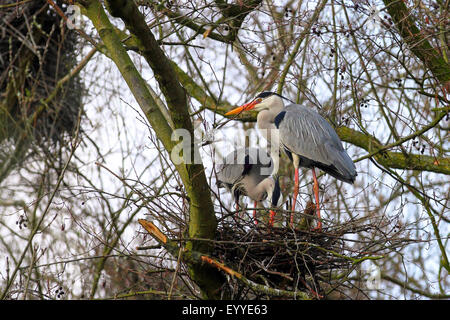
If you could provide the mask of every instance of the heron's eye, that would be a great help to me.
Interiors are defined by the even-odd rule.
[[[262,98],[258,98],[256,99],[255,100],[255,104],[257,104],[261,103],[263,99]]]

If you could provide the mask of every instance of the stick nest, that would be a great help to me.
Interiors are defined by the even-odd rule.
[[[358,264],[367,259],[379,259],[384,252],[386,242],[394,240],[382,230],[390,223],[381,219],[365,219],[348,221],[344,224],[334,225],[328,225],[320,231],[313,231],[310,226],[303,229],[293,229],[287,225],[282,227],[270,227],[262,221],[255,225],[251,219],[247,221],[234,217],[230,220],[222,221],[219,226],[214,250],[212,256],[221,261],[250,280],[270,288],[293,292],[300,291],[307,293],[313,298],[322,298],[332,291],[333,286],[338,287],[336,274],[349,274]],[[267,293],[256,292],[229,277],[228,284],[234,298],[241,299],[263,298],[267,297]]]

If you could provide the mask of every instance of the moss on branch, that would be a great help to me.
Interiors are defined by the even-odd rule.
[[[430,43],[427,39],[425,34],[416,26],[414,19],[404,1],[394,0],[384,0],[384,3],[388,12],[395,23],[401,36],[410,49],[424,64],[447,90],[450,93],[450,65]]]
[[[347,127],[339,127],[336,130],[340,138],[344,141],[364,149],[373,155],[372,156],[378,163],[388,168],[412,170],[428,171],[450,175],[450,159],[442,157],[434,157],[425,155],[413,154],[409,154],[406,156],[401,152],[387,151],[384,145],[374,137]]]
[[[185,90],[180,83],[170,61],[165,55],[146,23],[144,18],[133,1],[111,0],[106,2],[111,15],[121,18],[133,36],[133,40],[153,71],[166,100],[171,119],[176,129],[181,128],[185,129],[193,135],[193,126],[189,114]],[[157,105],[145,81],[137,70],[128,54],[120,36],[109,20],[99,1],[90,1],[86,7],[85,13],[93,23],[109,53],[141,108],[144,112],[150,124],[170,155],[176,143],[172,140],[172,130],[166,118]],[[191,238],[213,238],[217,225],[208,184],[206,178],[203,165],[196,163],[184,163],[174,164],[180,176],[190,201],[189,228],[189,234]],[[207,298],[216,298],[222,284],[221,280],[210,267],[206,267],[202,264],[193,263],[189,270],[192,278],[199,286]],[[209,244],[191,241],[186,244],[189,249],[201,252],[209,252]],[[196,148],[191,141],[191,160]]]

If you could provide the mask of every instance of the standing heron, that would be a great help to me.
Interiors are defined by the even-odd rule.
[[[336,132],[326,120],[316,112],[306,107],[294,103],[290,100],[274,92],[262,92],[252,101],[232,110],[224,115],[232,115],[253,109],[258,111],[257,122],[258,127],[269,142],[279,144],[279,148],[285,151],[295,168],[295,175],[292,211],[294,212],[298,194],[299,174],[298,167],[312,168],[314,182],[313,188],[315,196],[318,221],[317,229],[321,230],[319,195],[319,188],[314,167],[318,168],[341,181],[352,184],[357,176],[355,165],[344,149]],[[273,155],[276,171],[278,168],[278,150],[277,156]],[[291,103],[286,106],[284,105],[283,98]],[[293,222],[293,213],[291,213],[291,226]],[[277,139],[277,142],[270,139]]]
[[[282,199],[278,176],[271,176],[273,169],[273,163],[268,154],[261,149],[253,148],[241,148],[232,152],[225,157],[224,163],[219,166],[217,172],[217,177],[219,186],[225,186],[232,194],[237,206],[241,195],[247,196],[254,201],[254,206],[267,199],[272,207],[277,207],[281,205]],[[273,221],[275,212],[270,209],[270,217],[269,224],[273,226]],[[254,219],[256,214],[256,208],[253,213]]]

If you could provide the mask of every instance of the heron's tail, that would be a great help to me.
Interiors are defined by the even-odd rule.
[[[344,150],[336,152],[336,156],[333,164],[335,168],[335,172],[328,172],[336,178],[340,180],[348,183],[353,184],[357,175],[356,168],[353,162],[346,152]]]

